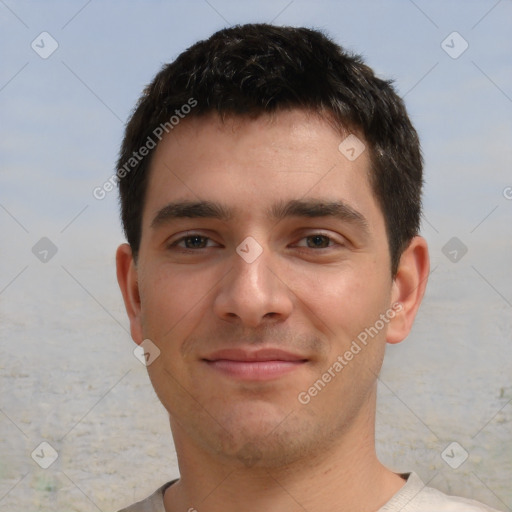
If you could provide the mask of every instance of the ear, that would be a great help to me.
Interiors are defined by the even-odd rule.
[[[422,236],[415,236],[400,258],[399,267],[392,286],[392,304],[398,304],[393,308],[397,315],[389,322],[386,339],[388,343],[398,343],[407,337],[412,327],[414,319],[424,295],[430,270],[430,266],[427,242]]]
[[[141,317],[141,304],[139,291],[137,270],[130,245],[125,243],[118,247],[116,254],[116,260],[117,278],[122,294],[125,306],[130,322],[130,327],[132,339],[139,345],[143,340]]]

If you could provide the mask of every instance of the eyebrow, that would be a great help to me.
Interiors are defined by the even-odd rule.
[[[282,201],[273,205],[267,212],[270,217],[278,221],[288,217],[299,217],[310,218],[331,217],[344,222],[356,225],[366,234],[369,234],[369,224],[365,217],[359,212],[342,200],[328,201],[316,199],[307,199],[305,200],[291,200],[287,202]]]
[[[227,221],[233,219],[233,212],[232,212],[219,203],[208,201],[181,201],[170,203],[158,211],[151,224],[151,228],[156,228],[175,219],[188,218],[207,218],[218,219],[223,221]]]
[[[281,201],[274,204],[265,212],[269,218],[278,221],[291,217],[315,218],[330,217],[355,225],[367,235],[369,234],[369,226],[365,216],[343,201],[328,201],[317,199],[303,199],[299,200]],[[151,228],[157,228],[175,219],[188,218],[204,218],[217,219],[223,221],[231,221],[235,216],[234,211],[217,202],[207,201],[195,201],[186,200],[170,203],[158,211],[151,224]]]

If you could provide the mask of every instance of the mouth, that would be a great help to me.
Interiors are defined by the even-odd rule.
[[[302,356],[276,349],[265,349],[254,351],[239,349],[232,349],[215,352],[202,360],[212,369],[226,376],[242,380],[262,381],[265,380],[275,379],[294,371],[305,364],[309,360]]]

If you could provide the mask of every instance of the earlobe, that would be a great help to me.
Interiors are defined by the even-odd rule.
[[[139,345],[143,340],[141,317],[141,303],[139,290],[137,270],[130,245],[126,243],[119,245],[116,254],[116,270],[118,283],[122,294],[127,314],[129,318],[131,335],[133,340]]]
[[[399,267],[392,286],[392,304],[398,303],[402,306],[393,319],[389,322],[386,339],[388,343],[398,343],[404,340],[410,332],[415,317],[423,298],[427,283],[430,267],[428,248],[426,240],[420,236],[416,236],[411,241],[409,245],[402,254],[400,261]]]

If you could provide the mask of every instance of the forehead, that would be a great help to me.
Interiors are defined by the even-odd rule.
[[[347,137],[325,119],[315,114],[299,110],[289,110],[252,119],[241,117],[230,117],[223,121],[216,115],[186,118],[161,140],[153,156],[143,216],[144,227],[150,224],[157,212],[170,202],[178,200],[211,201],[228,206],[235,219],[264,217],[278,203],[285,201],[313,198],[329,201],[341,200],[357,211],[362,211],[371,224],[383,224],[369,181],[370,161],[367,148],[355,160],[352,153],[361,151],[364,141],[360,138],[354,140],[360,144],[352,152],[340,151],[339,146]]]

